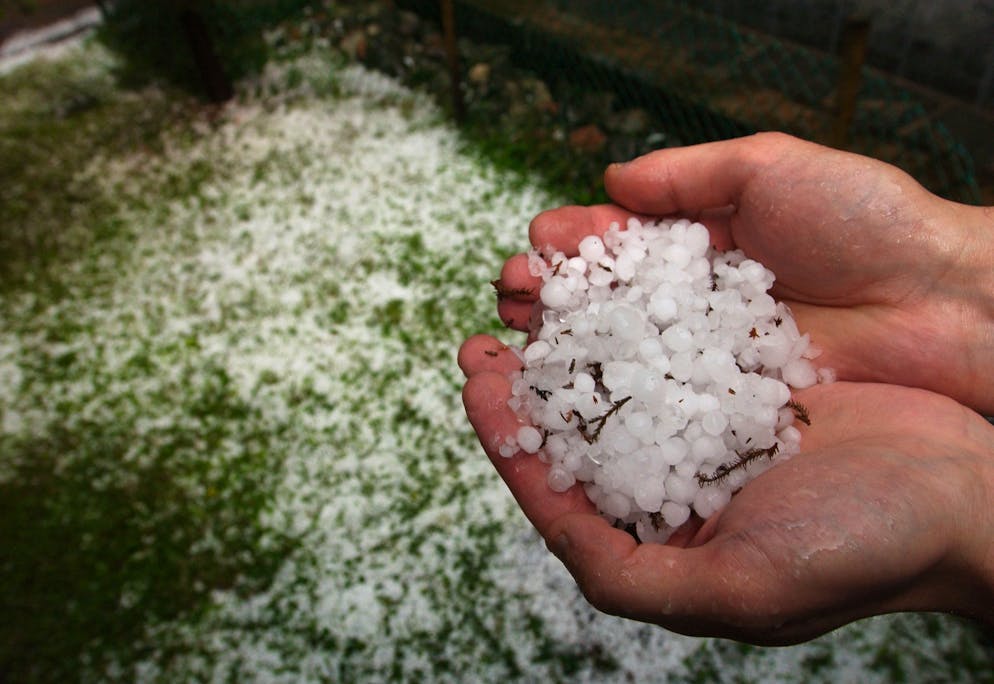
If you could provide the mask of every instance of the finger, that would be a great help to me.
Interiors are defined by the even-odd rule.
[[[508,299],[499,299],[497,303],[497,309],[499,318],[506,327],[516,330],[526,332],[529,330],[529,324],[534,306],[534,302],[519,301]]]
[[[480,372],[469,377],[463,389],[463,399],[467,414],[485,451],[527,517],[547,540],[552,522],[566,515],[582,513],[596,517],[594,507],[580,485],[575,486],[563,493],[555,493],[547,484],[548,467],[535,456],[520,453],[510,458],[500,456],[499,449],[507,436],[515,436],[523,423],[507,405],[510,394],[510,383],[505,375],[489,372]]]
[[[706,209],[694,215],[685,217],[693,220],[698,221],[707,227],[710,235],[710,244],[719,251],[727,251],[736,248],[731,232],[731,220],[734,215],[735,207],[731,205],[722,207]]]
[[[713,545],[688,548],[656,544],[639,544],[629,535],[596,516],[570,515],[559,518],[551,528],[550,548],[564,563],[590,603],[603,612],[655,623],[687,634],[722,634],[731,632],[723,616],[738,613],[729,609],[729,598],[735,594],[743,576],[747,577],[755,568],[743,566],[725,574],[721,560]]]
[[[499,279],[495,284],[498,296],[501,298],[532,302],[538,299],[542,283],[541,278],[531,274],[528,265],[528,256],[524,254],[518,254],[508,259],[503,265]]]
[[[608,195],[618,204],[632,211],[656,215],[695,215],[702,210],[729,205],[738,205],[742,193],[748,181],[755,175],[768,138],[750,137],[678,148],[672,148],[655,151],[627,163],[610,165],[605,173],[604,182]]]
[[[489,372],[500,373],[505,375],[520,368],[522,362],[512,348],[491,336],[480,334],[467,339],[460,348],[457,359],[459,367],[467,377],[483,372]]]
[[[628,219],[634,216],[643,221],[646,217],[635,214],[631,211],[612,205],[597,205],[588,207],[580,206],[567,206],[543,212],[534,218],[530,224],[529,233],[531,244],[540,251],[545,250],[550,247],[571,257],[578,255],[579,242],[588,235],[603,235],[613,223],[617,223],[624,229]]]

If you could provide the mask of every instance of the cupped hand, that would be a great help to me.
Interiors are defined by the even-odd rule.
[[[748,483],[723,511],[668,545],[641,544],[600,518],[578,484],[560,495],[546,487],[546,466],[533,456],[499,457],[497,450],[505,435],[515,433],[520,421],[506,405],[511,390],[506,376],[520,362],[495,339],[479,335],[465,342],[458,359],[468,378],[463,394],[467,412],[481,443],[527,516],[567,567],[590,602],[603,611],[653,623],[687,634],[721,636],[762,644],[786,644],[806,640],[864,616],[904,610],[950,610],[994,623],[994,514],[989,506],[994,494],[994,428],[975,413],[945,397],[922,390],[877,384],[839,383],[816,386],[797,395],[809,408],[813,425],[804,428],[801,453]]]
[[[899,169],[878,161],[808,143],[780,134],[762,134],[735,140],[657,151],[628,163],[608,168],[604,186],[618,206],[566,207],[541,214],[531,223],[531,241],[539,250],[549,247],[575,254],[578,241],[588,233],[603,233],[613,220],[623,223],[629,215],[654,216],[678,215],[702,220],[711,229],[713,242],[721,249],[739,248],[771,269],[778,277],[772,294],[789,303],[800,325],[826,353],[818,364],[835,368],[841,379],[898,384],[932,390],[986,413],[994,414],[994,393],[989,390],[994,373],[994,208],[968,207],[937,198]],[[505,296],[500,308],[502,319],[523,330],[539,283],[529,275],[523,256],[508,261],[500,279]]]

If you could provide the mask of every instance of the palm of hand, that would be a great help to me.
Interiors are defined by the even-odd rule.
[[[510,392],[505,373],[517,361],[508,351],[490,357],[497,340],[480,336],[465,343],[459,361],[469,377],[464,393],[467,413],[494,464],[531,521],[572,572],[589,600],[601,610],[655,623],[684,633],[727,636],[762,643],[790,643],[809,638],[860,617],[886,611],[976,605],[975,586],[960,582],[957,587],[970,596],[951,595],[942,579],[983,563],[985,548],[972,549],[963,543],[963,532],[988,523],[978,514],[990,493],[984,451],[994,447],[994,430],[977,415],[946,398],[920,390],[879,385],[841,383],[813,388],[800,395],[812,413],[813,425],[805,430],[801,453],[749,483],[724,510],[698,529],[692,523],[668,545],[641,544],[601,520],[579,486],[557,495],[545,483],[546,466],[534,458],[500,458],[496,448],[519,424],[505,404]]]
[[[922,391],[890,386],[837,383],[800,393],[813,415],[813,425],[805,430],[801,454],[774,468],[747,485],[722,512],[710,519],[689,542],[687,547],[706,551],[713,582],[717,623],[697,622],[709,612],[703,605],[692,606],[690,629],[771,643],[805,640],[860,617],[898,610],[934,610],[954,604],[964,608],[977,599],[977,586],[963,584],[952,597],[941,581],[966,568],[986,552],[982,549],[964,550],[962,529],[975,529],[985,522],[969,518],[981,509],[988,493],[979,474],[986,470],[984,450],[994,445],[990,431],[979,417],[944,397]]]

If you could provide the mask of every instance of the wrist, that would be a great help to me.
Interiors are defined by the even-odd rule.
[[[956,257],[941,260],[943,273],[935,273],[940,297],[935,301],[937,320],[946,321],[949,346],[944,350],[947,356],[959,357],[958,372],[961,391],[949,395],[985,415],[994,415],[994,392],[990,392],[990,384],[994,379],[994,207],[979,207],[955,204],[942,200],[942,206],[936,214],[942,218],[935,221],[936,233],[956,237],[941,241]]]
[[[965,504],[962,516],[956,516],[955,524],[957,531],[954,557],[958,560],[953,564],[963,570],[960,574],[963,581],[954,582],[958,598],[956,611],[994,626],[994,526],[994,438],[994,427],[981,418],[972,418],[965,429],[966,437],[973,443],[972,456],[966,460],[971,465],[966,470],[961,487]]]

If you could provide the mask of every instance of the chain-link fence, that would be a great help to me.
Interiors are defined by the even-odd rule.
[[[505,46],[514,65],[537,73],[555,94],[558,118],[575,117],[565,125],[574,132],[584,125],[606,127],[601,120],[639,110],[651,116],[655,146],[693,143],[726,138],[762,130],[781,130],[815,141],[842,146],[901,166],[937,194],[962,202],[979,203],[981,196],[971,156],[915,94],[883,73],[855,64],[849,87],[854,86],[852,102],[844,102],[847,62],[837,56],[780,40],[697,8],[685,0],[658,0],[652,3],[598,0],[531,2],[520,0],[460,0],[454,3],[458,35],[479,42]],[[439,0],[398,0],[396,5],[430,17],[439,17]],[[589,101],[601,98],[600,114],[590,112]],[[615,158],[627,151],[614,148],[606,156]],[[626,152],[643,152],[637,144]]]

